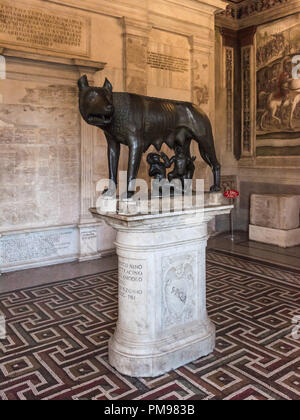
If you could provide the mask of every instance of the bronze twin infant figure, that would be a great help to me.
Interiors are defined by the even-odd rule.
[[[114,92],[111,83],[106,79],[103,87],[90,87],[86,75],[78,80],[79,94],[79,106],[81,115],[86,122],[103,130],[107,139],[108,149],[109,177],[117,186],[118,167],[121,144],[128,146],[129,152],[127,180],[129,197],[133,195],[135,189],[134,182],[137,176],[143,154],[152,144],[159,152],[163,143],[176,152],[172,162],[166,160],[167,165],[174,163],[174,170],[169,175],[169,180],[178,177],[181,181],[184,177],[192,179],[195,167],[193,163],[194,159],[190,154],[190,146],[192,139],[198,143],[199,151],[205,162],[211,167],[214,177],[214,183],[210,190],[214,192],[220,191],[220,165],[216,157],[214,142],[211,125],[207,115],[198,107],[192,103],[148,97],[129,93]],[[184,172],[182,166],[184,161]]]
[[[170,184],[174,179],[178,179],[181,183],[179,185],[179,189],[178,193],[185,191],[185,188],[189,188],[190,184],[185,184],[185,180],[192,180],[195,169],[194,161],[197,160],[195,156],[191,157],[189,153],[186,153],[182,147],[177,145],[175,148],[175,155],[170,158],[164,153],[162,151],[160,154],[154,153],[149,153],[147,157],[147,162],[150,166],[149,171],[149,176],[159,181],[166,180],[167,177]],[[166,174],[166,170],[172,166],[174,164],[173,170],[169,172],[168,177]]]

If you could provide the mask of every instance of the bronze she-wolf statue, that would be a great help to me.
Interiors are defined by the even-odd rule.
[[[78,81],[79,93],[79,106],[81,115],[87,123],[100,128],[104,131],[108,145],[109,178],[117,185],[117,178],[120,149],[120,143],[129,147],[128,173],[128,196],[132,196],[134,188],[134,181],[137,177],[142,155],[152,144],[159,151],[164,142],[173,150],[179,145],[189,157],[191,140],[198,142],[199,151],[205,162],[211,167],[214,177],[214,183],[210,190],[212,192],[220,191],[220,165],[216,157],[214,142],[211,125],[207,115],[198,107],[191,103],[143,96],[135,94],[114,92],[111,83],[106,79],[103,87],[90,87],[86,76],[82,76]]]

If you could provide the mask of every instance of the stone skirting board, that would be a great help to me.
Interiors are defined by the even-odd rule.
[[[95,209],[91,209],[93,215],[103,220],[117,231],[116,245],[119,265],[119,316],[116,330],[109,343],[109,361],[117,370],[123,374],[135,377],[155,377],[211,353],[215,345],[215,328],[208,317],[206,307],[206,263],[207,223],[219,214],[228,214],[233,206],[219,205],[214,204],[204,208],[189,208],[184,210],[151,214],[128,215],[109,213],[100,213]]]
[[[39,267],[75,261],[83,261],[90,260],[114,253],[114,240],[115,236],[113,231],[102,224],[91,224],[88,226],[69,226],[40,229],[29,231],[0,234],[0,274],[7,272]]]

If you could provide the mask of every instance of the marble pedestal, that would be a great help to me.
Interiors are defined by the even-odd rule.
[[[215,328],[208,317],[206,307],[206,265],[207,223],[217,215],[229,213],[232,207],[222,204],[216,204],[217,200],[211,200],[206,208],[191,208],[184,210],[165,213],[128,215],[98,213],[96,209],[91,209],[92,215],[103,220],[117,231],[116,244],[119,268],[119,316],[115,333],[109,343],[109,362],[122,374],[137,377],[155,377],[193,361],[212,352],[215,345]]]

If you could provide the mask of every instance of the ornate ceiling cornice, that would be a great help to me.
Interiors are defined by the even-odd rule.
[[[234,2],[230,2],[225,11],[219,13],[220,14],[233,19],[237,20],[247,18],[252,15],[268,10],[275,7],[289,2],[290,0],[245,0],[238,3]]]
[[[278,18],[277,10],[282,16],[294,13],[297,11],[293,5],[297,4],[300,10],[300,0],[242,0],[239,2],[229,0],[225,11],[220,12],[216,14],[217,24],[227,25],[232,28],[236,29],[257,23],[263,23],[270,18]],[[254,22],[256,18],[258,22]]]

